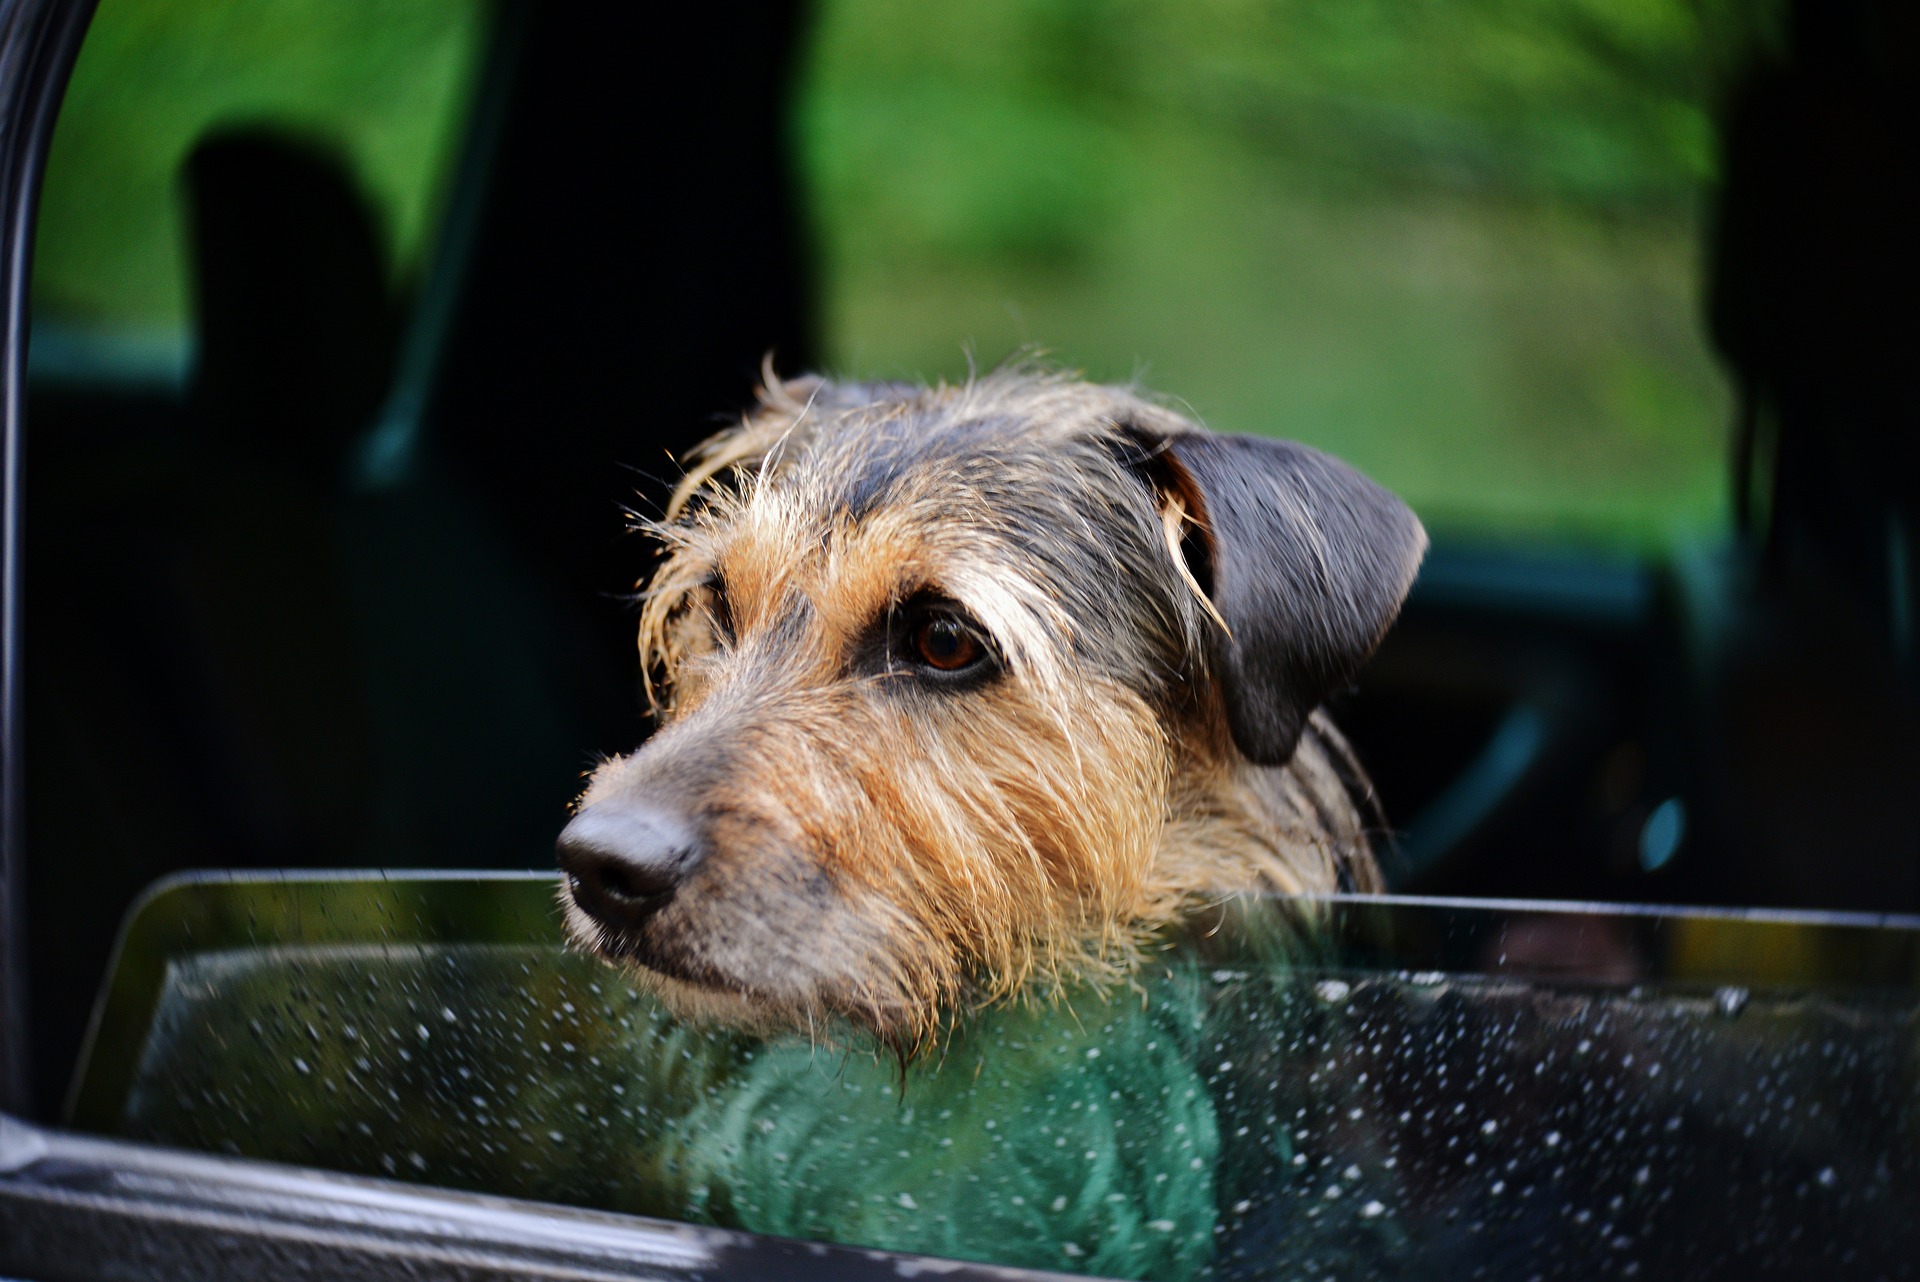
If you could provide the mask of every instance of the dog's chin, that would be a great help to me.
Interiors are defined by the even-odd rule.
[[[904,1022],[871,1005],[857,1006],[839,1000],[823,985],[786,974],[778,991],[751,978],[733,976],[656,944],[644,931],[629,935],[617,933],[595,921],[563,890],[561,896],[566,933],[574,946],[625,972],[674,1016],[687,1023],[726,1028],[761,1036],[801,1033],[817,1039],[844,1040],[850,1031],[890,1046],[902,1041]]]
[[[622,969],[676,1018],[685,1023],[736,1030],[765,1036],[787,1031],[786,1022],[771,1018],[765,1005],[748,994],[671,975],[630,958],[617,959]]]
[[[820,994],[786,991],[776,994],[756,991],[749,984],[678,974],[630,955],[612,959],[678,1020],[693,1025],[723,1028],[764,1038],[798,1033],[817,1041],[840,1043],[869,1038],[882,1045],[897,1045],[901,1040],[901,1030],[894,1021],[880,1020],[872,1010],[852,1011]]]

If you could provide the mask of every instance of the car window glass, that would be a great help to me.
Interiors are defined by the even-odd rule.
[[[530,877],[492,880],[232,883],[177,887],[136,921],[79,1100],[79,1121],[131,1138],[408,1180],[887,1249],[1115,1276],[1400,1276],[1410,1265],[1447,1277],[1492,1259],[1525,1259],[1540,1277],[1590,1277],[1597,1257],[1617,1276],[1738,1276],[1742,1270],[1886,1269],[1902,1261],[1910,1228],[1895,1211],[1920,1195],[1920,1150],[1899,1141],[1920,1113],[1914,925],[1759,923],[1726,917],[1333,902],[1297,908],[1262,902],[1111,992],[988,1012],[916,1064],[802,1035],[768,1040],[677,1025],[620,974],[543,939],[550,883]],[[1725,1216],[1726,1206],[1768,1206],[1767,1216]]]
[[[240,126],[267,129],[338,161],[352,185],[366,192],[397,281],[416,271],[448,172],[481,50],[489,6],[482,0],[429,0],[397,6],[345,0],[103,0],[87,33],[54,135],[43,189],[33,279],[35,334],[37,357],[59,363],[77,343],[98,362],[183,364],[191,303],[181,169],[195,145],[214,132]]]
[[[867,377],[960,376],[1030,343],[1100,379],[1146,378],[1218,429],[1300,438],[1360,463],[1444,530],[1647,544],[1721,519],[1729,394],[1700,326],[1701,235],[1717,159],[1712,113],[1772,19],[1776,5],[1551,3],[1195,5],[1169,0],[1110,5],[1020,0],[956,7],[827,0],[820,14],[801,93],[798,132],[821,260],[826,347],[839,369]]]

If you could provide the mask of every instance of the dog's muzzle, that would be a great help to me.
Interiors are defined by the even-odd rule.
[[[675,892],[704,860],[707,845],[689,818],[643,802],[608,802],[582,808],[560,834],[557,844],[558,860],[574,902],[615,940],[631,941],[635,933],[672,900]]]

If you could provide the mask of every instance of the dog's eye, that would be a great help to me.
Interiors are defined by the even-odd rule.
[[[927,666],[942,672],[957,672],[973,666],[984,658],[986,649],[976,634],[964,624],[948,616],[937,615],[918,623],[909,637],[914,657]]]

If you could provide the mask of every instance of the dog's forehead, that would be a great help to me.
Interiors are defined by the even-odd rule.
[[[858,523],[887,508],[915,514],[927,521],[987,519],[1003,504],[1020,501],[1027,491],[1054,492],[1084,470],[1102,426],[1098,421],[1061,419],[1019,406],[995,407],[981,414],[938,403],[907,402],[840,416],[810,435],[808,447],[783,477],[791,491],[803,495],[819,516]]]
[[[1120,469],[1108,442],[1115,431],[1112,421],[1084,412],[1068,417],[1049,407],[1003,405],[975,413],[935,402],[886,407],[893,412],[853,415],[822,427],[801,455],[770,486],[770,496],[790,507],[807,537],[837,548],[850,557],[892,559],[922,571],[933,565],[981,560],[1014,572],[1023,561],[1071,557],[1076,541],[1105,541],[1094,519],[1133,502],[1144,506],[1148,495]]]

